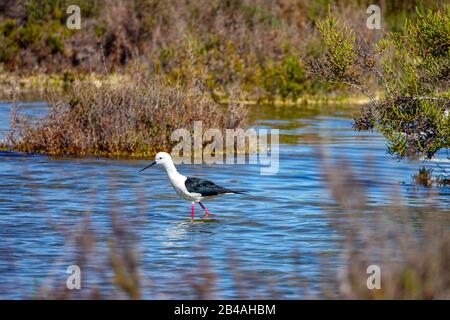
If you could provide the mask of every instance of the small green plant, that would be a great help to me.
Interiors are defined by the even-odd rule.
[[[415,183],[426,187],[431,187],[433,184],[433,170],[432,168],[428,169],[424,167],[423,167],[419,169],[419,172],[413,175],[412,178]]]
[[[17,26],[15,20],[6,20],[0,27],[0,63],[8,63],[13,61],[20,50],[19,46],[16,42],[17,36]]]
[[[317,26],[323,37],[323,40],[328,49],[326,55],[324,69],[328,69],[330,78],[334,77],[335,81],[344,82],[350,80],[354,80],[355,76],[353,65],[356,63],[357,56],[355,50],[355,34],[344,25],[340,23],[336,18],[328,17],[326,20],[317,22]]]
[[[306,79],[305,70],[300,60],[295,56],[287,56],[279,65],[275,66],[271,63],[263,70],[262,80],[262,86],[267,93],[269,99],[273,99],[280,96],[283,100],[290,99],[295,102],[301,95],[305,93],[305,85]]]
[[[62,52],[64,47],[63,43],[61,39],[58,35],[52,34],[47,37],[47,44],[51,50],[52,53]]]

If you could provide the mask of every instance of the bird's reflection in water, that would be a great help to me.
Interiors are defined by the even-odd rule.
[[[212,235],[216,233],[217,228],[214,227],[214,225],[218,226],[222,221],[218,218],[210,218],[206,219],[195,219],[197,220],[186,219],[182,221],[171,223],[168,226],[164,231],[164,235],[161,237],[165,239],[162,243],[165,247],[178,247],[180,243],[185,241],[195,234],[208,234]]]

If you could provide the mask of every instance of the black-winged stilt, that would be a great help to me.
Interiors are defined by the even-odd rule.
[[[191,211],[192,219],[195,219],[195,203],[197,202],[203,209],[207,218],[211,214],[203,204],[201,200],[227,194],[243,194],[243,191],[235,191],[221,187],[208,180],[192,177],[186,177],[178,172],[169,154],[165,152],[160,152],[156,154],[154,162],[139,171],[139,173],[156,164],[163,166],[167,173],[170,182],[178,195],[192,204]]]

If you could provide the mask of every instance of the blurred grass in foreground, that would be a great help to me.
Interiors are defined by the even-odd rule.
[[[383,205],[370,205],[365,187],[365,177],[357,177],[346,161],[338,161],[322,158],[324,170],[322,176],[341,213],[334,212],[332,208],[328,208],[330,214],[339,214],[338,218],[329,223],[331,227],[341,238],[341,249],[339,257],[322,255],[320,259],[321,282],[312,283],[291,270],[288,286],[299,291],[298,298],[335,299],[450,299],[450,240],[449,233],[450,223],[449,212],[433,206],[415,208],[402,205],[401,199],[394,196]],[[142,271],[146,267],[140,262],[139,235],[133,232],[134,226],[120,214],[121,203],[112,199],[114,206],[110,213],[111,230],[107,239],[99,240],[87,214],[75,232],[68,230],[67,235],[73,246],[73,251],[64,254],[75,254],[77,262],[83,271],[83,279],[90,278],[90,284],[81,290],[69,291],[52,276],[37,290],[35,298],[44,299],[222,299],[218,284],[221,275],[214,272],[206,258],[197,258],[196,267],[173,276],[191,289],[187,291],[178,290],[175,282],[164,284],[164,290],[155,285],[155,281],[145,276]],[[264,298],[269,300],[286,298],[278,285],[249,270],[241,269],[238,257],[230,244],[229,268],[234,278],[233,290],[237,298],[244,299]],[[366,271],[369,265],[378,265],[381,270],[381,289],[369,290],[365,284],[369,275]],[[145,215],[148,209],[143,197],[139,202],[141,206],[140,214]],[[209,244],[205,243],[198,250],[207,254]],[[292,252],[292,257],[296,261],[301,252]],[[344,263],[337,268],[337,259]],[[101,255],[102,248],[110,253]],[[169,291],[173,294],[162,293]]]

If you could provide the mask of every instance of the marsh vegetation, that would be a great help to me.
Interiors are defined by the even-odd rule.
[[[157,78],[140,74],[133,79],[116,86],[103,84],[100,88],[89,82],[75,83],[62,94],[56,90],[53,95],[49,94],[49,110],[47,115],[37,120],[22,114],[19,107],[14,109],[11,116],[11,131],[3,145],[4,149],[11,145],[13,150],[34,153],[43,153],[56,155],[99,156],[142,158],[153,156],[157,151],[170,151],[176,142],[170,135],[181,126],[192,130],[194,122],[201,120],[205,128],[228,128],[233,129],[241,125],[246,113],[240,102],[231,100],[227,103],[220,104],[212,99],[210,95],[206,94],[202,83],[196,82],[183,85],[169,85]]]
[[[82,0],[0,0],[0,93],[8,103],[0,103],[0,239],[0,296],[16,298],[244,298],[298,298],[450,299],[449,187],[450,107],[450,7],[440,0],[382,1],[382,30],[366,29],[367,7],[371,1],[293,0],[136,1]],[[192,129],[195,121],[203,121],[203,128],[231,129],[247,127],[280,129],[280,172],[274,176],[261,176],[257,166],[202,165],[181,167],[189,174],[203,176],[207,172],[216,180],[243,184],[250,190],[249,195],[223,206],[212,201],[212,207],[224,219],[211,223],[184,221],[185,211],[165,189],[166,182],[158,171],[137,175],[143,161],[159,151],[170,151],[176,142],[169,137],[178,128]],[[66,275],[59,272],[69,264],[78,264],[86,275],[84,291],[68,291],[64,287]],[[82,30],[70,30],[65,26],[67,4],[79,5],[82,12]],[[381,290],[366,290],[367,265],[379,265],[384,276]],[[25,98],[27,93],[36,93],[37,98]],[[44,101],[38,106],[24,101]],[[356,98],[358,105],[348,103]]]

